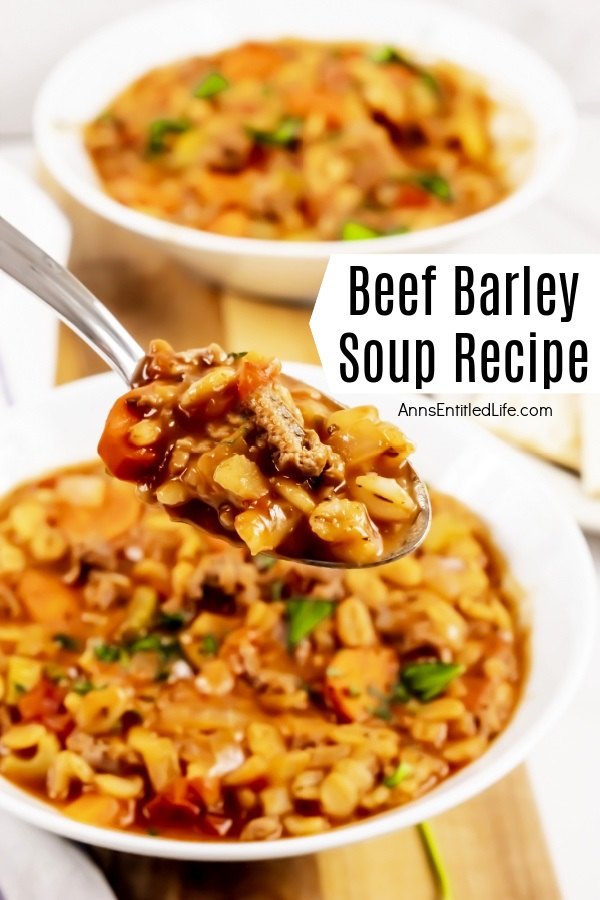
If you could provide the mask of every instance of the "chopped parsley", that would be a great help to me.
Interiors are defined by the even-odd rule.
[[[390,706],[391,702],[391,696],[386,695],[376,688],[371,685],[368,689],[368,693],[378,701],[371,711],[372,715],[385,721],[390,721],[392,718],[392,711]]]
[[[453,197],[452,191],[449,183],[446,179],[439,175],[434,173],[424,173],[417,176],[412,180],[426,191],[443,202],[447,203],[452,201]]]
[[[164,660],[181,655],[181,649],[178,640],[164,637],[154,633],[152,633],[126,644],[126,650],[128,653],[149,652],[155,652]]]
[[[219,72],[212,72],[206,76],[197,86],[193,92],[193,96],[199,99],[209,99],[225,91],[230,85],[229,81]]]
[[[377,64],[395,64],[403,67],[420,78],[423,83],[435,94],[440,94],[440,86],[438,80],[428,71],[416,63],[404,54],[395,48],[390,46],[384,46],[377,49],[370,54],[370,60]]]
[[[268,571],[275,566],[277,562],[277,558],[266,554],[259,554],[254,561],[257,568],[260,572],[264,572]]]
[[[207,634],[202,637],[201,644],[201,650],[203,654],[214,656],[218,653],[219,646],[219,642],[216,636],[212,634]]]
[[[95,685],[88,679],[84,678],[80,678],[73,682],[71,686],[71,690],[76,693],[82,696],[87,694],[95,689]]]
[[[271,600],[278,601],[282,599],[283,589],[285,585],[285,581],[282,579],[276,579],[271,582],[269,586],[269,591]]]
[[[439,662],[424,662],[409,664],[401,672],[401,682],[408,694],[422,702],[427,702],[441,695],[452,681],[464,672],[464,666],[457,664]]]
[[[81,649],[81,644],[76,638],[66,633],[57,633],[53,635],[52,640],[56,643],[63,649],[73,652],[75,652]]]
[[[381,232],[355,221],[348,221],[343,225],[342,232],[342,240],[348,241],[361,240],[376,238],[381,236]]]
[[[387,231],[379,231],[354,220],[350,220],[343,224],[341,235],[341,239],[345,241],[357,241],[403,234],[409,230],[407,227],[403,226]]]
[[[167,145],[165,139],[168,135],[183,133],[189,129],[190,125],[188,121],[184,119],[178,119],[160,118],[150,123],[148,134],[147,149],[150,154],[159,154],[167,151]]]
[[[181,630],[186,625],[186,615],[182,612],[175,612],[173,613],[161,612],[157,622],[158,627],[173,632]]]
[[[291,148],[297,143],[301,136],[302,125],[302,121],[298,118],[286,116],[282,118],[278,126],[274,129],[270,131],[251,128],[248,128],[248,132],[255,142],[262,145],[267,146],[287,148]]]
[[[287,602],[287,613],[289,624],[288,640],[291,647],[295,647],[306,637],[324,620],[332,615],[336,605],[331,601],[299,597],[292,597]]]
[[[393,773],[383,778],[383,784],[390,788],[395,788],[407,777],[412,773],[411,767],[405,763],[400,763]]]
[[[94,646],[94,654],[99,661],[111,663],[116,662],[120,660],[123,652],[122,648],[116,644],[102,643]]]

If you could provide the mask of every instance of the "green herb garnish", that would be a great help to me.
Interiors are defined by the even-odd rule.
[[[413,179],[415,183],[434,196],[446,203],[451,202],[453,198],[452,190],[448,181],[440,175],[423,173],[425,174],[418,175]]]
[[[383,779],[383,784],[390,788],[395,788],[407,777],[412,773],[412,769],[407,763],[400,763],[393,773]]]
[[[404,226],[384,232],[375,229],[356,221],[351,220],[343,224],[342,228],[341,239],[345,241],[356,241],[403,234],[410,230]]]
[[[394,688],[390,696],[390,703],[407,703],[410,699],[410,693],[402,682],[399,682]]]
[[[277,558],[266,554],[261,554],[255,557],[254,561],[257,568],[260,572],[266,572],[275,566],[277,562]]]
[[[383,46],[373,51],[370,56],[371,61],[380,64],[394,64],[402,66],[412,73],[418,76],[427,87],[434,93],[440,94],[440,86],[438,81],[432,74],[395,48],[390,46]]]
[[[373,686],[369,686],[367,690],[370,695],[375,698],[378,702],[371,710],[372,715],[385,721],[390,721],[392,717],[392,712],[390,707],[391,701],[391,697],[385,694]]]
[[[82,678],[73,682],[70,689],[74,692],[82,696],[87,694],[95,689],[95,685],[88,679]]]
[[[207,634],[202,637],[201,644],[201,652],[206,655],[215,656],[218,652],[219,646],[219,642],[216,636],[212,634]]]
[[[418,76],[427,87],[436,94],[440,94],[440,86],[438,81],[432,74],[395,48],[388,46],[377,48],[370,56],[372,61],[378,64],[394,64],[402,66],[412,73]]]
[[[150,123],[148,134],[147,151],[152,154],[157,154],[167,151],[167,146],[165,139],[168,135],[183,133],[189,129],[190,123],[184,119],[175,119],[161,118]]]
[[[94,647],[94,654],[98,660],[110,663],[120,661],[122,654],[122,648],[118,645],[114,644],[102,643]]]
[[[169,631],[179,631],[186,623],[186,615],[182,612],[177,612],[171,613],[161,612],[157,623],[159,628],[162,628]]]
[[[126,649],[129,653],[146,652],[155,652],[160,655],[162,659],[166,660],[175,656],[179,656],[181,652],[180,646],[177,640],[165,638],[159,635],[152,633],[131,642],[127,644]]]
[[[150,634],[133,641],[128,644],[128,649],[131,653],[142,652],[161,652],[163,648],[163,643],[160,637],[155,634]]]
[[[80,642],[72,636],[66,633],[57,633],[53,635],[52,640],[64,649],[73,652],[77,651],[82,648]]]
[[[228,354],[228,358],[235,362],[236,361],[244,357],[248,354],[248,351],[242,351],[240,352],[231,352]]]
[[[421,822],[417,827],[425,849],[426,854],[438,886],[439,890],[439,900],[452,900],[453,894],[450,878],[429,822]]]
[[[271,582],[269,586],[269,590],[270,596],[272,601],[278,601],[282,599],[283,589],[285,585],[285,581],[282,579],[276,579]]]
[[[14,683],[14,688],[17,694],[21,695],[27,693],[30,689],[23,685],[19,683]]]
[[[221,93],[228,88],[230,83],[224,76],[217,72],[214,72],[207,75],[198,85],[193,92],[193,96],[200,99],[209,99]]]
[[[421,662],[407,665],[401,672],[401,682],[410,695],[423,702],[427,702],[439,696],[455,678],[464,672],[464,666],[458,664],[438,662]]]
[[[288,148],[293,146],[300,139],[302,127],[302,120],[292,117],[283,117],[279,124],[274,130],[270,131],[248,128],[248,132],[255,142],[262,145]]]
[[[344,223],[341,236],[343,240],[348,241],[363,240],[375,238],[382,236],[381,232],[355,221],[349,221]]]
[[[289,644],[294,647],[314,630],[320,622],[332,615],[336,605],[330,601],[298,597],[292,597],[287,602],[287,614],[289,622],[289,632],[288,636]]]

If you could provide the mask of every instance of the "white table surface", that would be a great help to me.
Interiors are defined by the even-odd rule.
[[[565,900],[600,900],[600,862],[599,858],[600,813],[600,665],[591,664],[585,680],[568,712],[529,758],[529,770],[553,861]],[[518,218],[465,243],[458,249],[482,252],[598,252],[600,248],[600,196],[597,173],[600,156],[600,115],[582,116],[577,148],[568,168],[548,196]],[[34,154],[31,144],[26,140],[0,141],[0,155],[31,173],[34,167]],[[590,537],[589,542],[600,578],[600,537]],[[596,636],[595,659],[600,659],[600,633]],[[552,552],[552,536],[549,532],[548,553]],[[578,586],[574,573],[574,592]]]

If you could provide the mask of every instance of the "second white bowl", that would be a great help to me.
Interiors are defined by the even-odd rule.
[[[85,206],[119,226],[157,242],[199,274],[232,287],[270,297],[314,301],[329,255],[341,252],[415,252],[450,243],[473,234],[520,212],[551,185],[567,156],[575,130],[573,109],[563,84],[543,60],[509,34],[450,8],[421,0],[372,0],[366,16],[364,0],[346,0],[342,8],[316,0],[303,0],[301,17],[295,4],[263,0],[188,0],[150,9],[111,25],[79,45],[51,72],[38,97],[34,114],[35,141],[43,162],[62,187]],[[289,35],[317,39],[351,39],[400,44],[426,59],[448,59],[484,76],[494,96],[510,98],[520,104],[534,127],[530,172],[508,198],[478,214],[441,226],[411,233],[359,242],[296,242],[227,237],[173,224],[125,207],[104,193],[83,146],[81,126],[100,112],[109,101],[131,81],[152,67],[192,55],[210,52],[249,39],[275,39]]]

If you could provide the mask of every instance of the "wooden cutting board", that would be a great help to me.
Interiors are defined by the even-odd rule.
[[[255,349],[297,361],[319,362],[308,327],[309,310],[219,292],[194,279],[143,242],[96,220],[71,204],[69,210],[76,224],[71,266],[78,276],[107,303],[144,346],[153,337],[163,337],[180,349],[218,340],[231,350]],[[386,837],[305,858],[250,864],[189,864],[129,856],[109,851],[91,850],[111,882],[120,900],[367,900],[434,900],[439,895],[417,829],[408,829]],[[521,767],[483,794],[433,821],[433,828],[451,878],[454,900],[556,900],[560,897],[525,768]],[[62,382],[103,370],[103,364],[76,337],[62,329],[57,380]]]

